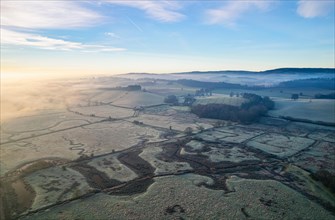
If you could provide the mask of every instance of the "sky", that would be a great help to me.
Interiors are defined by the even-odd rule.
[[[262,70],[285,67],[315,67],[334,68],[335,64],[334,23],[334,0],[310,0],[306,1],[296,0],[269,1],[265,0],[223,0],[219,1],[209,0],[190,1],[186,0],[172,1],[158,0],[154,1],[138,0],[101,0],[89,1],[69,0],[59,1],[1,0],[1,77],[22,76],[34,75],[39,77],[75,75],[79,76],[136,72],[165,73],[191,71],[222,70]]]

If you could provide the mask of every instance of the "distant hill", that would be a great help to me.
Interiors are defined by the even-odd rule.
[[[335,68],[279,68],[277,69],[268,70],[262,71],[254,71],[236,70],[232,70],[212,71],[194,71],[188,72],[174,73],[177,74],[232,74],[236,73],[243,74],[304,74],[308,73],[309,74],[316,73],[321,74],[319,73],[326,74],[335,74]]]
[[[335,69],[333,68],[277,68],[279,69],[274,69],[270,70],[262,71],[262,73],[277,73],[286,74],[284,73],[290,74],[295,73],[297,74],[302,73],[306,74],[307,73],[318,73],[335,74]]]
[[[168,74],[175,74],[179,75],[194,74],[198,75],[203,74],[314,74],[312,73],[319,74],[334,74],[335,76],[335,68],[276,68],[278,69],[274,69],[262,71],[258,71],[236,70],[230,70],[208,71],[193,71],[187,72],[167,73]],[[161,75],[163,74],[153,73],[128,73],[126,74],[121,74],[120,76],[128,75],[131,76],[140,76],[138,75],[151,77],[154,76]]]
[[[312,78],[310,79],[302,79],[287,81],[279,83],[276,87],[279,88],[318,88],[335,90],[335,78]]]

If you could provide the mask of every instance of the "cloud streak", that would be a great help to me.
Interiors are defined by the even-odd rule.
[[[1,44],[4,45],[25,46],[42,49],[53,50],[71,51],[72,50],[80,50],[88,52],[97,52],[101,51],[104,52],[108,52],[125,51],[125,48],[115,48],[101,45],[85,44],[77,42],[62,40],[64,39],[58,39],[47,37],[32,33],[14,31],[1,28]]]
[[[103,17],[97,13],[89,9],[85,8],[77,2],[73,1],[1,1],[1,25],[4,26],[21,28],[32,29],[67,29],[90,26],[94,25],[103,19]]]
[[[150,17],[156,20],[163,22],[175,22],[180,21],[186,16],[179,12],[177,11],[181,8],[181,4],[179,2],[173,1],[162,0],[158,1],[153,1],[143,0],[139,1],[117,0],[104,0],[105,3],[130,7],[138,9],[143,11]]]
[[[270,4],[270,2],[266,1],[260,1],[246,0],[244,1],[229,1],[224,5],[220,8],[216,9],[210,9],[205,11],[206,19],[207,23],[210,24],[223,24],[227,26],[231,26],[235,25],[236,21],[242,17],[244,13],[255,9],[260,10],[265,10],[269,8]]]
[[[329,1],[325,0],[321,1],[322,0],[316,1],[317,0],[312,1],[310,0],[308,1],[304,0],[300,0],[298,3],[297,14],[305,18],[312,18],[326,16],[330,11],[334,10],[334,4],[335,4],[333,0]]]
[[[102,21],[104,17],[91,9],[85,8],[83,2],[67,1],[19,1],[1,1],[1,45],[8,45],[35,48],[49,50],[74,51],[91,52],[113,52],[127,50],[124,48],[116,48],[102,45],[88,44],[68,40],[59,38],[53,38],[34,33],[38,30],[59,29],[72,29],[92,26]]]

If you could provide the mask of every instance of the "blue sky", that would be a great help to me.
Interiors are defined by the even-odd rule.
[[[6,0],[1,2],[1,75],[15,73],[45,75],[59,75],[114,74],[132,72],[149,72],[162,73],[199,70],[262,70],[283,67],[334,67],[334,1],[321,0],[315,1],[310,0],[306,1],[291,0],[283,1],[250,0],[200,1],[130,1],[122,0],[72,1],[14,1]]]

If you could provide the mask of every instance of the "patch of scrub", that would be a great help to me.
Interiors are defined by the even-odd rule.
[[[155,182],[148,188],[147,192],[139,195],[127,196],[112,196],[104,194],[100,194],[90,197],[83,201],[76,201],[68,204],[55,207],[49,210],[26,217],[22,219],[81,219],[85,220],[92,219],[249,219],[290,219],[333,219],[333,215],[321,207],[290,188],[276,181],[270,180],[252,180],[237,178],[231,178],[227,180],[227,184],[234,191],[227,194],[222,190],[212,190],[205,187],[204,185],[213,183],[213,180],[207,177],[191,174],[186,175],[170,176],[155,178]]]
[[[313,140],[306,138],[292,136],[273,133],[267,133],[269,134],[264,134],[255,138],[247,143],[247,145],[251,147],[256,148],[265,152],[275,155],[279,157],[286,157],[291,156],[304,149],[308,147],[314,143],[314,140]]]
[[[114,155],[109,155],[96,158],[93,159],[87,164],[106,174],[111,179],[115,179],[121,182],[124,182],[132,180],[138,177],[136,173],[120,162],[117,158],[118,154],[112,154]]]
[[[162,148],[158,147],[148,147],[144,149],[143,150],[143,151],[139,156],[150,163],[155,169],[156,167],[155,174],[159,175],[164,174],[173,174],[185,171],[192,170],[191,166],[188,163],[184,162],[170,162],[172,161],[167,162],[160,159],[157,157],[163,152]]]
[[[91,190],[84,177],[78,172],[70,168],[66,167],[59,167],[57,166],[35,172],[25,177],[24,180],[33,188],[36,193],[36,196],[32,208],[33,210],[40,208],[62,201],[78,197],[87,193]]]

